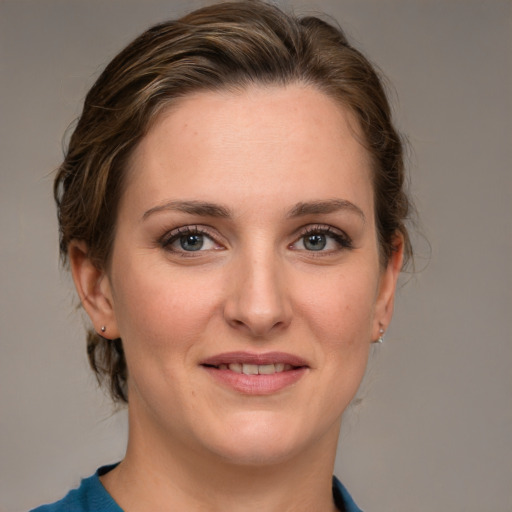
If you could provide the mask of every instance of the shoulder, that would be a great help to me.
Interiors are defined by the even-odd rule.
[[[100,510],[103,512],[123,512],[103,486],[99,478],[103,474],[111,470],[116,465],[101,467],[96,473],[88,478],[82,480],[80,486],[76,489],[71,490],[63,499],[52,504],[45,505],[35,508],[30,512],[91,512]]]
[[[345,487],[343,485],[334,475],[333,478],[333,495],[335,503],[338,509],[342,512],[363,512],[355,503]]]

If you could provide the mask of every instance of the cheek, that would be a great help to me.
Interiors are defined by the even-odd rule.
[[[308,329],[315,341],[317,359],[319,367],[323,369],[322,390],[326,400],[323,405],[329,416],[336,417],[345,409],[355,395],[365,372],[370,350],[378,274],[370,266],[366,269],[347,269],[320,280],[315,280],[316,284],[321,286],[316,293],[309,292],[307,301],[302,303],[303,316],[308,322]]]
[[[350,268],[340,272],[332,273],[314,281],[316,287],[303,287],[299,295],[305,298],[300,305],[304,316],[310,324],[312,329],[325,344],[327,349],[338,351],[341,348],[348,350],[352,349],[356,350],[362,345],[366,345],[370,340],[371,330],[376,297],[377,280],[370,268],[367,272],[361,272],[361,268],[351,273]]]
[[[185,349],[198,339],[198,334],[203,331],[214,315],[220,300],[219,288],[216,284],[214,276],[207,277],[198,272],[172,272],[168,265],[156,265],[151,268],[146,265],[138,265],[132,264],[129,271],[130,279],[119,279],[115,288],[115,310],[120,332],[127,350],[144,350],[144,355],[155,351],[155,356],[160,358],[163,351],[173,353]]]
[[[376,272],[369,266],[363,269],[349,268],[307,280],[310,286],[306,285],[304,279],[296,283],[296,297],[300,296],[304,299],[296,304],[299,321],[303,323],[308,337],[313,340],[316,368],[313,393],[314,399],[309,402],[309,411],[311,415],[321,418],[326,425],[330,425],[337,421],[356,394],[365,372],[370,349],[377,281]]]
[[[139,265],[140,272],[133,267],[129,279],[117,281],[115,308],[120,333],[122,338],[129,375],[129,392],[131,401],[142,400],[155,410],[160,407],[159,402],[163,399],[171,411],[194,404],[194,389],[189,384],[187,374],[193,367],[205,333],[211,332],[209,326],[219,302],[217,288],[212,281],[206,282],[204,276],[192,276],[170,271],[167,265],[156,265],[148,270],[148,265]]]

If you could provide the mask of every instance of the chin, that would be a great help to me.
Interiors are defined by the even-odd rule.
[[[281,442],[275,442],[267,438],[258,440],[251,439],[249,442],[246,440],[235,440],[230,442],[228,446],[224,446],[217,454],[227,463],[242,466],[262,467],[281,464],[289,461],[301,451],[298,448]]]
[[[241,418],[223,424],[219,430],[216,439],[209,437],[210,450],[227,462],[238,465],[257,466],[265,466],[285,463],[296,457],[302,452],[307,451],[309,446],[317,443],[315,433],[308,430],[307,425],[301,424],[294,418],[276,418],[274,414],[270,414],[259,411],[253,414],[245,415]],[[214,433],[210,429],[210,434]]]

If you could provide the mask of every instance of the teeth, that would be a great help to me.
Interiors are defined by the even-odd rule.
[[[242,373],[243,366],[242,365],[242,364],[237,363],[233,363],[228,365],[229,369],[234,372],[238,373]]]
[[[257,375],[258,373],[258,365],[250,364],[243,364],[242,373],[246,374],[247,375]]]
[[[258,373],[267,375],[270,374],[274,374],[275,372],[275,365],[273,364],[269,364],[265,365],[259,365],[258,368]]]
[[[230,363],[232,364],[221,364],[217,367],[221,370],[225,370],[228,369],[236,373],[242,373],[248,375],[259,375],[257,374],[267,375],[292,370],[292,366],[288,364],[281,363],[260,365],[252,364]]]

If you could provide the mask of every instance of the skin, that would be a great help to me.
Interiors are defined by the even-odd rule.
[[[253,87],[241,92],[204,92],[185,97],[158,118],[133,155],[128,171],[127,185],[120,206],[113,251],[108,271],[95,268],[87,257],[87,247],[77,240],[69,246],[73,276],[83,304],[97,331],[105,324],[107,338],[122,337],[129,371],[129,439],[126,459],[101,481],[124,510],[268,510],[334,510],[330,483],[342,414],[358,389],[366,366],[370,345],[391,320],[396,283],[402,260],[402,245],[398,237],[394,254],[384,268],[379,261],[369,155],[357,140],[358,124],[352,114],[319,91],[307,86],[292,85],[285,87]],[[277,351],[296,355],[307,361],[307,369],[297,382],[275,393],[246,395],[216,382],[200,363],[206,358],[232,350],[259,353]],[[180,246],[187,228],[205,232],[201,251],[186,251]],[[222,212],[187,205],[186,212],[175,208],[177,201],[207,202],[221,208]],[[327,245],[318,251],[305,244],[311,235]]]

